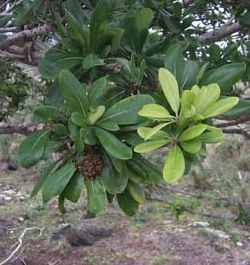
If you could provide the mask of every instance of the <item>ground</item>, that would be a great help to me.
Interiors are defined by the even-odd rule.
[[[5,264],[14,265],[26,264],[31,265],[211,265],[231,264],[236,265],[250,265],[250,227],[245,219],[240,220],[244,225],[235,222],[239,211],[233,202],[235,198],[239,197],[247,183],[242,186],[242,182],[245,178],[249,181],[247,165],[248,157],[242,157],[242,150],[246,147],[241,144],[239,150],[238,143],[234,141],[211,151],[209,158],[204,164],[206,177],[202,182],[204,186],[199,187],[199,181],[195,180],[195,186],[190,180],[191,176],[187,177],[178,185],[165,188],[164,187],[151,191],[152,198],[143,206],[135,217],[129,218],[121,213],[115,204],[109,206],[106,212],[94,219],[86,219],[84,199],[76,205],[71,204],[67,205],[68,212],[63,216],[57,209],[56,201],[52,201],[48,206],[42,206],[40,197],[33,199],[29,198],[30,191],[37,178],[37,169],[27,170],[20,168],[16,171],[1,170],[0,178],[0,263],[11,254],[17,245],[18,239],[26,227],[37,227],[43,230],[40,236],[37,230],[28,231],[24,236],[21,248],[12,260]],[[59,231],[63,225],[69,224],[80,229],[87,224],[95,227],[112,228],[112,236],[96,242],[93,246],[83,247],[73,247],[64,239],[55,239],[55,233]],[[230,183],[236,179],[232,190],[227,182],[230,178]],[[190,198],[190,192],[194,195]]]

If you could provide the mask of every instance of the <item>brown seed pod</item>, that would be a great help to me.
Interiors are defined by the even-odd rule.
[[[84,177],[90,180],[94,180],[95,178],[101,174],[103,167],[103,161],[102,157],[96,148],[91,146],[88,146],[85,150],[85,152],[82,164],[81,170]]]

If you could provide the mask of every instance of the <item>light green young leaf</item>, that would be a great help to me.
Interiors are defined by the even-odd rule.
[[[216,143],[223,142],[224,140],[224,136],[223,132],[220,128],[216,128],[216,127],[209,126],[207,131],[204,132],[198,139],[204,143]]]
[[[179,140],[183,142],[184,141],[188,141],[193,139],[199,136],[207,129],[207,125],[203,124],[199,124],[194,126],[193,126],[187,129],[180,135]]]
[[[222,99],[214,103],[207,108],[205,112],[202,113],[202,115],[206,118],[214,117],[222,114],[228,111],[238,104],[239,100],[239,98],[235,97],[228,97],[223,99]]]
[[[161,68],[160,67],[159,74],[159,80],[164,94],[168,102],[172,109],[175,113],[177,116],[179,109],[180,101],[179,94],[179,90],[177,82],[175,78],[167,69]]]
[[[158,133],[159,133],[161,129],[162,129],[168,125],[172,123],[173,122],[169,122],[167,123],[163,123],[156,126],[152,128],[148,128],[147,132],[143,129],[146,127],[142,127],[138,129],[138,133],[140,136],[143,135],[143,139],[145,140],[149,140],[150,139]]]
[[[136,146],[135,145],[134,151],[138,153],[148,153],[157,149],[158,149],[163,146],[167,144],[168,142],[169,144],[169,140],[167,139],[163,139],[161,140],[156,140],[150,141],[140,144]]]
[[[218,100],[220,96],[220,89],[218,85],[216,84],[210,84],[210,85],[202,87],[200,90],[200,91],[196,96],[193,103],[197,113],[202,114],[210,105]]]
[[[128,190],[133,199],[139,203],[139,204],[143,204],[145,200],[145,197],[144,190],[143,186],[137,183],[133,182],[130,181],[128,184]]]
[[[180,148],[177,145],[171,149],[167,154],[165,162],[164,161],[163,176],[164,180],[168,183],[174,183],[178,181],[183,175],[185,170],[185,162],[183,153]]]
[[[144,139],[152,132],[152,128],[148,127],[140,127],[137,131],[138,135],[142,138]],[[169,138],[169,135],[165,132],[160,130],[154,134],[151,139],[153,140],[157,140]]]
[[[140,116],[149,118],[154,119],[170,119],[172,117],[168,111],[162,106],[158,104],[146,104],[148,105],[144,105],[143,107],[138,113]]]
[[[185,141],[187,142],[181,142],[180,144],[184,151],[188,152],[189,153],[194,154],[198,153],[201,149],[202,145],[201,141],[197,139],[193,139],[195,140]]]

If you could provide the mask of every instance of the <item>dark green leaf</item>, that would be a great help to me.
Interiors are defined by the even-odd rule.
[[[49,176],[46,180],[43,186],[42,192],[43,194],[43,202],[47,202],[57,195],[60,195],[63,191],[76,171],[75,165],[71,162],[67,162],[67,163],[55,172],[49,175]]]
[[[95,131],[97,137],[104,148],[110,155],[114,157],[122,160],[126,160],[132,158],[132,150],[127,145],[123,143],[116,137],[112,134],[100,128],[96,128]]]
[[[103,211],[107,203],[106,191],[105,190],[103,183],[98,179],[97,179],[93,181],[86,180],[85,183],[87,190],[87,196],[88,202],[87,206],[88,210],[91,214],[98,214]]]
[[[45,148],[49,140],[49,131],[46,130],[34,133],[26,138],[22,143],[20,146],[17,158],[18,161],[22,166],[27,167],[33,166],[35,164],[40,160],[41,160],[44,154]]]

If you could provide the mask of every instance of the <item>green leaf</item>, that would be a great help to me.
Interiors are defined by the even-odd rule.
[[[44,202],[48,202],[50,200],[55,196],[61,194],[67,185],[74,174],[76,170],[75,166],[72,161],[68,162],[63,166],[55,172],[49,175],[49,176],[46,180],[43,186],[42,192],[43,196],[43,200]]]
[[[193,103],[197,113],[202,114],[210,105],[218,100],[220,96],[220,89],[218,85],[216,84],[211,84],[207,86],[201,88],[198,94],[195,98]]]
[[[121,163],[123,168],[120,173],[113,165],[109,163],[110,164],[106,167],[104,169],[101,176],[103,183],[107,191],[111,194],[113,194],[122,193],[125,189],[127,185],[128,181],[128,177],[126,173],[126,169],[123,167],[127,167],[125,163]]]
[[[80,127],[85,127],[86,125],[86,120],[82,118],[84,117],[78,112],[73,112],[71,115],[71,121],[76,125]]]
[[[137,115],[138,111],[146,104],[155,102],[154,101],[154,100],[151,96],[147,95],[139,94],[141,95],[136,95],[128,97],[116,103],[108,109],[105,113],[103,117],[100,121],[100,123],[105,123],[109,121],[115,122],[119,125],[129,125],[139,123],[142,121],[142,118]]]
[[[216,143],[223,142],[224,140],[224,135],[222,130],[218,128],[212,127],[214,128],[209,127],[208,129],[209,131],[204,132],[198,139],[204,143]]]
[[[166,109],[162,106],[158,104],[147,104],[143,106],[143,107],[138,113],[140,116],[149,118],[154,119],[170,119],[172,117]]]
[[[36,196],[37,194],[42,188],[48,177],[58,169],[60,165],[60,163],[53,162],[47,166],[46,167],[42,169],[38,182],[35,185],[32,191],[31,196],[32,197]]]
[[[67,70],[62,70],[59,75],[59,84],[60,90],[67,104],[72,112],[78,112],[82,114],[83,118],[86,117],[87,113],[88,105],[88,100],[86,94],[85,88],[83,86],[76,78],[72,73]]]
[[[105,64],[104,60],[99,58],[97,55],[93,54],[89,54],[89,55],[85,57],[82,63],[82,65],[85,70],[89,70],[94,67],[103,65]]]
[[[131,159],[132,157],[132,150],[127,145],[123,143],[116,137],[112,134],[100,128],[96,128],[95,131],[96,135],[99,140],[101,144],[108,153],[112,156],[119,159],[124,160]]]
[[[138,135],[142,138],[144,139],[152,132],[152,128],[146,127],[140,127],[137,131]],[[167,139],[165,138],[169,139],[169,135],[166,132],[162,131],[158,131],[153,135],[151,140],[154,140]]]
[[[135,154],[133,157],[133,159],[127,161],[128,166],[129,170],[130,170],[136,174],[143,182],[141,183],[150,184],[158,184],[162,182],[162,174],[158,167],[154,164],[140,155],[139,154]],[[129,175],[129,178],[134,176]]]
[[[93,181],[86,180],[85,183],[87,190],[87,198],[88,202],[87,205],[88,212],[92,213],[93,214],[98,214],[102,212],[104,210],[107,203],[106,191],[105,190],[103,183],[98,179],[97,179]]]
[[[54,79],[58,75],[61,70],[66,69],[70,70],[74,67],[81,64],[83,57],[78,55],[78,54],[68,51],[63,50],[58,48],[51,48],[40,61],[39,66],[39,71],[44,78],[49,79]]]
[[[238,104],[239,100],[239,98],[235,97],[229,97],[222,99],[214,103],[208,107],[204,113],[201,114],[206,118],[214,117],[222,114],[228,111]]]
[[[21,144],[19,148],[19,151],[17,156],[17,160],[22,166],[27,167],[33,166],[35,164],[40,160],[42,159],[47,144],[49,140],[49,132],[48,130],[44,130],[39,132],[34,133],[26,138]]]
[[[130,48],[134,51],[139,54],[141,53],[148,35],[148,30],[152,21],[153,17],[153,13],[151,9],[147,8],[143,8],[131,16],[131,15],[125,20],[124,25],[125,23],[125,28],[124,39]]]
[[[160,67],[159,74],[159,79],[161,86],[161,87],[166,98],[173,111],[174,111],[176,115],[178,114],[180,101],[179,94],[179,90],[177,82],[175,78],[167,69],[161,68]]]
[[[220,67],[216,69],[212,70],[205,75],[201,82],[202,85],[207,85],[213,83],[217,83],[222,90],[223,91],[229,91],[229,89],[231,89],[233,85],[239,81],[245,72],[246,70],[246,64],[244,63],[232,63]]]
[[[110,120],[111,121],[104,122],[100,122],[98,121],[96,125],[97,125],[97,126],[109,131],[116,131],[120,130],[120,128],[117,124],[117,123]]]
[[[167,139],[164,139],[160,140],[156,140],[150,141],[140,144],[136,146],[135,145],[134,151],[138,153],[148,153],[160,148],[161,147],[167,144],[168,142],[169,144],[169,140]]]
[[[185,162],[183,154],[180,148],[177,145],[171,149],[168,153],[165,160],[164,165],[163,172],[163,176],[164,180],[168,183],[174,183],[178,181],[183,175],[185,170]]]
[[[56,121],[60,115],[60,113],[57,107],[51,106],[41,105],[34,110],[33,115],[33,120],[36,122],[47,122]]]
[[[157,136],[161,135],[161,131],[159,131],[168,125],[172,123],[173,122],[169,122],[167,123],[163,123],[156,126],[152,128],[147,128],[147,130],[145,130],[145,127],[142,127],[138,129],[138,133],[140,136],[144,136],[142,137],[144,140],[148,140],[150,139],[154,136],[159,135]],[[164,132],[163,133],[164,135]]]
[[[130,181],[128,185],[128,190],[133,199],[140,204],[143,204],[145,200],[145,197],[144,190],[143,186],[137,183],[132,182]]]
[[[184,141],[188,141],[193,139],[199,136],[207,129],[207,125],[203,124],[199,124],[194,126],[193,126],[187,129],[180,135],[179,140],[183,142]]]
[[[89,113],[88,114],[88,121],[90,125],[94,125],[103,115],[104,114],[106,109],[105,106],[101,105],[102,106],[99,106],[93,111]]]
[[[70,180],[68,184],[62,193],[65,198],[75,203],[79,200],[82,190],[83,192],[84,184],[84,177],[79,173],[75,173],[73,177]]]
[[[250,101],[248,100],[240,99],[238,104],[230,110],[223,115],[223,116],[231,118],[238,118],[242,116],[243,115],[249,115],[250,113]]]
[[[188,152],[189,153],[194,154],[198,153],[201,149],[202,145],[200,138],[199,139],[199,140],[196,139],[188,141],[182,142],[180,144],[184,151]]]
[[[96,80],[90,87],[88,91],[88,96],[90,104],[93,107],[97,107],[98,105],[102,105],[105,100],[105,95],[109,92],[110,88],[110,87],[108,84],[108,80],[106,76]]]
[[[120,194],[117,194],[117,199],[119,206],[123,211],[126,215],[131,216],[135,215],[139,207],[139,205],[137,201],[133,199],[133,198],[128,191],[129,190],[124,190],[126,191]]]

